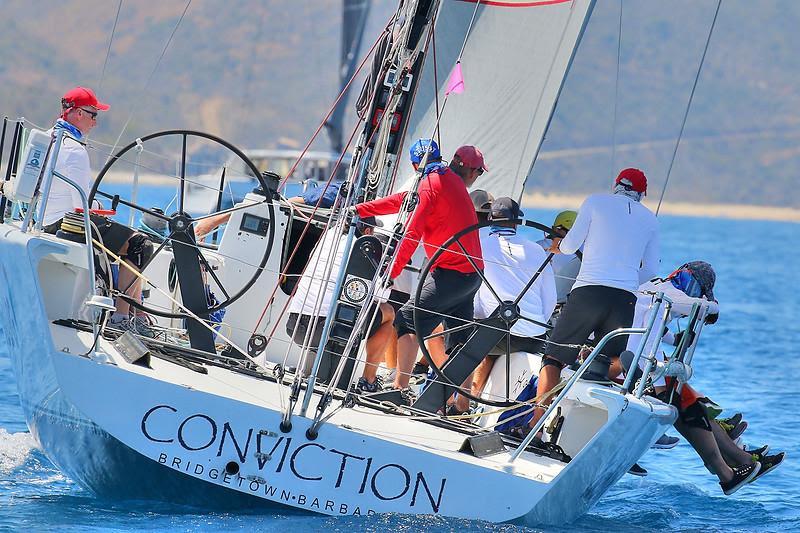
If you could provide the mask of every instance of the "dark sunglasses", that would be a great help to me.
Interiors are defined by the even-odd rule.
[[[97,116],[99,112],[98,111],[94,111],[83,108],[78,108],[82,111],[90,116],[91,118],[96,120]]]
[[[477,172],[478,176],[480,176],[484,173],[484,169],[482,168],[479,168],[475,169]]]

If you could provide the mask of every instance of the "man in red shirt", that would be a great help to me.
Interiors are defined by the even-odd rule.
[[[478,234],[476,230],[459,239],[464,251],[455,243],[435,261],[422,289],[419,303],[420,315],[420,331],[414,331],[413,309],[415,303],[410,299],[398,312],[394,322],[398,337],[398,364],[394,388],[407,389],[418,349],[417,335],[428,336],[442,321],[449,330],[473,319],[473,299],[481,283],[480,275],[475,271],[484,269]],[[462,146],[455,152],[449,167],[437,169],[422,179],[418,188],[419,201],[409,221],[405,235],[398,248],[390,272],[390,278],[395,279],[407,264],[421,241],[428,259],[452,236],[477,222],[475,211],[467,189],[488,169],[481,152],[473,146]],[[403,192],[355,206],[360,217],[398,213],[407,193]],[[463,341],[468,333],[467,329],[449,335],[451,346]]]

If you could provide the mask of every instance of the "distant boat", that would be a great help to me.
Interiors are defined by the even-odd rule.
[[[223,181],[221,168],[215,174],[207,174],[194,177],[187,182],[185,211],[194,215],[201,215],[228,208],[239,202],[259,184],[243,160],[234,156],[224,165],[225,173]],[[260,172],[271,171],[286,179],[294,185],[293,190],[304,190],[310,187],[316,187],[327,180],[340,158],[340,154],[335,152],[309,151],[304,154],[301,150],[281,149],[247,149],[242,151]],[[346,175],[351,161],[351,154],[344,154],[339,165],[340,172]]]

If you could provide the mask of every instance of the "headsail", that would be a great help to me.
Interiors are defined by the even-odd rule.
[[[405,143],[408,147],[415,138],[432,136],[439,106],[441,117],[439,131],[443,155],[448,156],[461,144],[477,145],[485,154],[491,171],[481,178],[480,186],[498,196],[520,197],[546,132],[562,86],[594,4],[594,0],[496,1],[442,0],[435,27],[435,51],[436,73],[434,77],[434,52],[429,50],[413,109]],[[450,94],[443,113],[442,106],[449,77],[467,38],[461,58],[465,88],[463,94]]]

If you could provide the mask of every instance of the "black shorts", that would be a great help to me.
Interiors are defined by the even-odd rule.
[[[571,291],[550,337],[546,352],[548,356],[568,365],[575,363],[579,352],[578,348],[559,346],[559,344],[584,345],[593,332],[596,343],[608,333],[616,329],[630,327],[633,321],[636,299],[634,294],[626,290],[596,285],[578,287]],[[619,336],[610,340],[601,351],[607,356],[615,357],[625,350],[627,343],[627,336]]]
[[[444,323],[447,329],[454,328],[473,320],[474,307],[473,303],[474,297],[481,284],[481,279],[478,273],[465,273],[436,267],[426,278],[422,287],[418,306],[419,330],[414,329],[414,298],[405,303],[396,315],[394,323],[398,338],[411,332],[423,337],[429,335],[439,324]],[[469,327],[450,335],[449,345],[452,346],[465,340],[469,334]]]
[[[389,298],[387,303],[393,308],[396,314],[403,305],[410,299],[410,295],[407,293],[393,289],[390,292]]]
[[[319,345],[324,327],[326,316],[313,317],[306,314],[290,313],[286,325],[286,331],[293,341],[299,345],[304,345],[310,322],[314,321],[314,329],[310,341],[310,348],[317,349]],[[375,315],[368,333],[368,338],[373,336],[377,331],[383,321],[383,316],[380,307],[373,306],[368,311],[371,317],[374,311]]]
[[[119,255],[126,242],[137,232],[129,227],[114,221],[104,216],[90,214],[90,220],[97,228],[102,239],[103,245],[115,254]],[[63,218],[49,225],[43,227],[43,230],[47,233],[55,235],[60,228]]]
[[[523,337],[511,334],[510,353],[523,352],[533,354],[542,353],[546,342],[543,338],[537,337]],[[506,354],[507,346],[506,335],[491,349],[488,355],[494,357]]]

